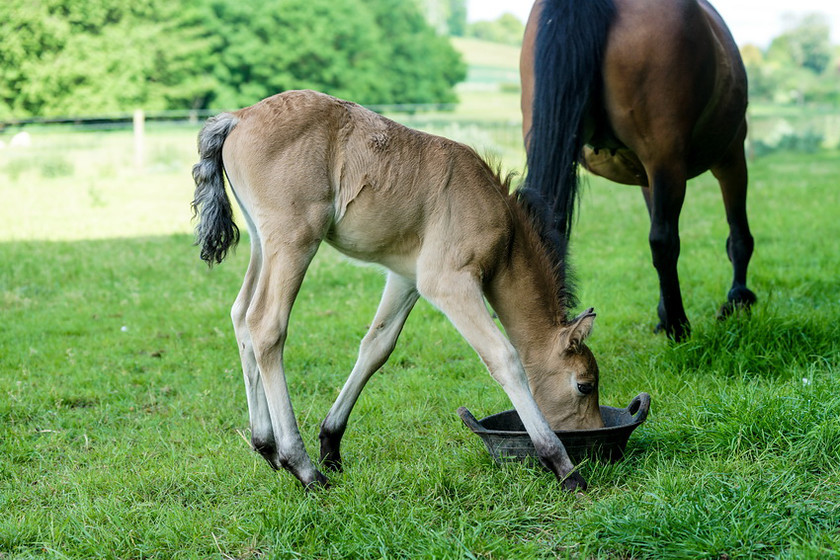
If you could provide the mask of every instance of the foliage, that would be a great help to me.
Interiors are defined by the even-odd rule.
[[[495,20],[489,21],[478,21],[468,25],[467,36],[498,43],[514,45],[521,45],[524,32],[524,24],[515,15],[508,13],[504,13]]]
[[[773,40],[765,51],[753,45],[747,45],[741,51],[750,81],[750,91],[752,99],[789,103],[819,103],[840,104],[840,58],[834,51],[830,42],[830,26],[821,14],[808,14],[790,22],[784,32]]]
[[[463,36],[465,32],[467,24],[467,11],[466,0],[449,0],[450,10],[450,14],[448,20],[447,20],[449,33],[453,36]]]
[[[309,87],[364,103],[440,103],[454,101],[453,86],[466,75],[463,64],[445,38],[437,35],[424,20],[415,4],[388,0],[283,0],[267,3],[254,0],[187,0],[179,4],[160,0],[92,0],[47,0],[40,2],[13,0],[0,4],[0,119],[12,116],[98,114],[142,108],[148,109],[231,108],[253,103],[280,90]]]
[[[157,110],[186,104],[207,85],[207,80],[194,71],[195,61],[207,49],[207,43],[181,21],[177,4],[161,0],[142,0],[132,3],[124,0],[52,0],[46,1],[11,0],[0,4],[0,117],[36,115],[105,113],[129,110],[139,106]]]
[[[378,74],[378,78],[390,87],[390,98],[368,103],[443,103],[456,101],[453,86],[466,78],[466,67],[448,39],[436,35],[419,12],[403,0],[365,0],[373,11],[375,24],[382,30],[382,45],[386,61]]]
[[[246,403],[228,312],[247,264],[247,244],[211,273],[199,260],[189,232],[189,174],[196,130],[148,131],[150,164],[144,173],[131,166],[131,132],[35,134],[27,151],[0,150],[0,310],[0,558],[640,558],[832,558],[840,547],[840,347],[839,254],[828,240],[836,230],[838,153],[773,154],[751,165],[750,218],[757,245],[749,282],[760,298],[751,316],[717,321],[714,316],[732,274],[723,247],[727,229],[718,188],[708,173],[692,182],[681,219],[683,288],[694,331],[690,341],[675,346],[652,334],[658,292],[647,241],[648,216],[638,190],[593,179],[583,198],[573,246],[583,305],[595,305],[598,317],[591,342],[602,372],[601,403],[622,407],[641,390],[653,395],[650,419],[631,437],[626,459],[614,465],[591,460],[580,465],[591,486],[587,494],[565,495],[549,472],[527,465],[497,466],[453,412],[464,404],[480,417],[511,407],[471,349],[439,313],[421,301],[409,319],[392,358],[362,393],[344,442],[346,469],[327,492],[305,495],[290,474],[274,472],[248,448]],[[307,446],[316,451],[318,426],[353,364],[358,342],[375,311],[384,278],[377,269],[356,267],[325,246],[315,258],[295,307],[286,354],[291,392]],[[37,168],[24,170],[16,183],[6,175],[16,157],[35,165],[48,158],[75,162],[74,174],[41,178]]]
[[[797,133],[792,131],[779,135],[778,138],[760,139],[750,142],[750,146],[751,154],[756,157],[760,157],[776,151],[807,153],[815,153],[820,150],[824,141],[823,136],[811,130],[807,130],[803,132]]]
[[[387,90],[388,85],[378,80],[376,73],[384,63],[383,50],[378,46],[381,36],[378,28],[371,25],[372,15],[365,3],[355,0],[333,2],[329,0],[290,0],[267,3],[256,0],[231,1],[212,0],[207,2],[204,26],[216,43],[208,62],[212,62],[210,73],[219,85],[209,96],[205,104],[215,107],[237,107],[251,104],[258,100],[283,90],[308,88],[326,91],[338,96],[358,99],[364,102],[378,102]]]
[[[827,68],[832,56],[830,38],[830,27],[825,17],[817,13],[811,13],[803,16],[788,24],[786,31],[771,42],[767,52],[768,59],[807,69],[817,74],[821,73]]]
[[[467,25],[467,4],[466,0],[418,0],[423,9],[425,16],[436,30],[440,33],[456,37],[464,36]]]

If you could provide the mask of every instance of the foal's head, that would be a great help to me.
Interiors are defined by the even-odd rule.
[[[600,411],[598,398],[599,380],[599,370],[595,359],[591,351],[584,343],[584,339],[590,334],[595,316],[593,310],[589,309],[567,324],[560,327],[554,336],[556,340],[551,343],[553,350],[545,353],[542,361],[529,376],[530,385],[536,401],[553,430],[573,430],[599,428],[604,426]]]
[[[598,400],[599,372],[595,358],[584,342],[591,332],[596,313],[590,308],[571,321],[564,320],[550,331],[542,333],[538,351],[527,368],[531,389],[540,408],[553,430],[577,430],[603,427]],[[577,303],[568,270],[566,238],[556,229],[554,215],[539,192],[525,186],[515,194],[518,205],[525,213],[537,239],[532,242],[544,248],[543,259],[537,259],[547,284],[553,286],[553,293],[545,297],[544,303],[550,316],[561,317]]]

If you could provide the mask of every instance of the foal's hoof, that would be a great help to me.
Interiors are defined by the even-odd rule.
[[[311,492],[321,490],[328,490],[331,486],[327,478],[320,471],[316,471],[315,479],[307,483],[303,483],[304,488],[307,492]]]
[[[330,443],[329,440],[323,439],[321,445],[320,462],[324,469],[335,472],[342,472],[343,470],[341,454],[338,446]]]
[[[581,492],[586,490],[588,486],[584,478],[576,471],[574,471],[565,478],[562,482],[562,486],[563,490],[570,492],[580,491]]]

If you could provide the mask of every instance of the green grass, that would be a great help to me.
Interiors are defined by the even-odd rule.
[[[475,101],[479,101],[486,96],[487,91],[507,90],[515,93],[518,97],[519,85],[519,65],[520,47],[500,44],[472,38],[452,38],[452,43],[455,48],[462,56],[468,67],[467,78],[465,82],[458,85],[459,96],[463,99],[465,94],[481,92],[486,95],[476,97]],[[470,103],[463,106],[478,108],[482,105],[474,105]]]
[[[490,68],[518,73],[519,65],[520,48],[516,46],[495,43],[474,38],[460,37],[452,37],[451,41],[453,46],[462,56],[464,60],[469,66]]]
[[[723,250],[726,228],[719,191],[708,175],[691,183],[682,218],[681,278],[694,337],[676,346],[655,335],[656,280],[647,245],[647,220],[639,190],[591,179],[584,193],[573,247],[582,306],[595,306],[599,316],[590,342],[602,370],[602,403],[621,407],[642,390],[653,395],[650,419],[631,438],[626,459],[613,465],[588,460],[580,467],[591,485],[587,494],[567,495],[549,473],[529,465],[496,466],[454,413],[463,404],[480,417],[510,407],[468,346],[441,315],[422,302],[410,317],[394,355],[368,386],[354,412],[344,445],[347,472],[332,477],[332,490],[306,495],[290,474],[273,472],[246,444],[248,420],[237,353],[228,315],[247,261],[247,244],[211,273],[200,261],[188,230],[195,129],[151,130],[146,168],[133,168],[129,133],[35,134],[32,149],[0,152],[0,395],[0,559],[23,558],[830,558],[840,551],[840,286],[838,153],[767,156],[751,164],[750,215],[757,246],[749,282],[760,298],[750,318],[714,319],[731,276]],[[325,246],[314,262],[293,313],[286,359],[295,407],[308,448],[317,451],[317,428],[352,366],[358,342],[377,305],[384,278],[378,269],[354,266]],[[511,146],[507,166],[521,165]]]

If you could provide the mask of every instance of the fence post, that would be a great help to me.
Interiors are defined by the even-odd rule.
[[[134,144],[134,161],[136,169],[142,169],[144,164],[145,124],[145,120],[144,111],[141,109],[135,109],[133,116]]]

